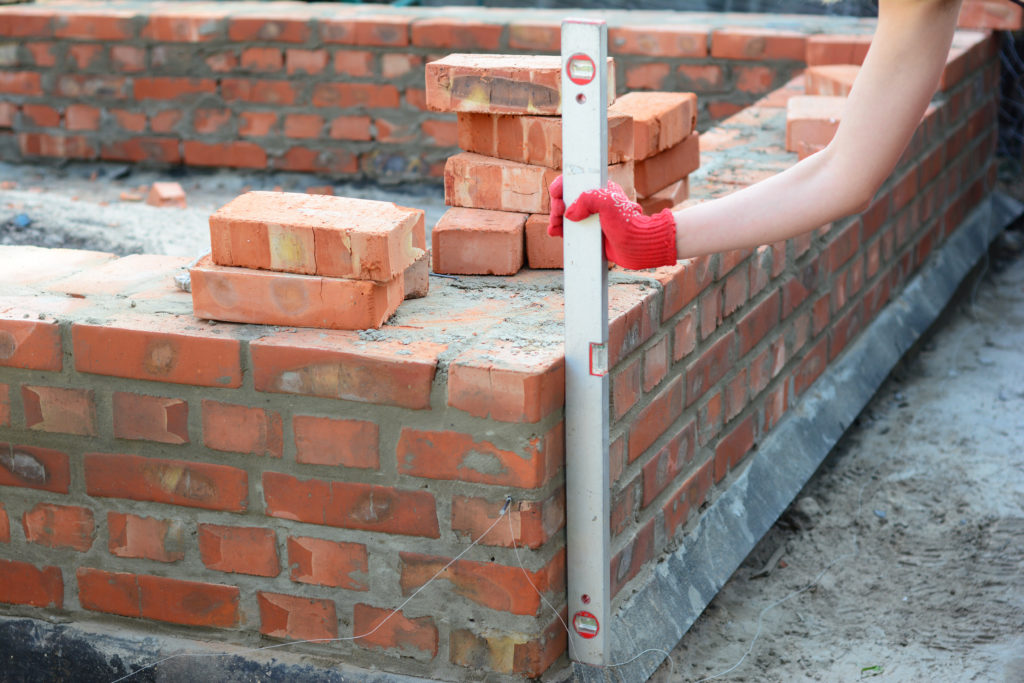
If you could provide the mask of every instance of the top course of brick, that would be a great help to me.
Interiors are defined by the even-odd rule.
[[[528,115],[561,115],[561,56],[480,54],[452,54],[426,64],[426,105],[433,111]],[[616,90],[614,60],[608,57],[608,105],[614,101]]]

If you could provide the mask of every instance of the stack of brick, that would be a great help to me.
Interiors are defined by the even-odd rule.
[[[562,169],[562,153],[560,56],[539,56],[454,54],[427,65],[426,102],[431,110],[457,113],[458,146],[464,151],[448,159],[445,168],[445,201],[451,207],[432,230],[433,268],[438,273],[511,275],[527,264],[533,268],[561,268],[563,242],[546,234],[550,211],[548,187]],[[649,209],[659,210],[685,200],[688,195],[687,175],[699,166],[699,149],[694,131],[697,97],[691,93],[631,93],[615,101],[614,60],[608,59],[608,176]]]
[[[386,202],[323,195],[271,192],[246,192],[210,216],[211,252],[190,269],[194,314],[201,319],[273,325],[337,329],[379,328],[397,309],[402,300],[426,295],[430,253],[426,249],[424,212]]]

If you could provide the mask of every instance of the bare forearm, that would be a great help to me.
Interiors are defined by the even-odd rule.
[[[914,132],[936,88],[949,48],[959,9],[960,0],[883,0],[880,4],[879,24],[871,47],[848,100],[836,136],[827,148],[777,175],[725,197],[681,210],[675,213],[677,254],[682,258],[775,242],[807,232],[863,208],[893,169]]]

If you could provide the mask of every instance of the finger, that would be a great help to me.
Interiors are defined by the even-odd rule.
[[[563,180],[562,175],[558,175],[549,187],[549,193],[552,199],[556,199],[561,200],[563,197]]]
[[[580,221],[598,212],[600,208],[600,196],[598,191],[588,191],[581,194],[573,204],[565,210],[564,214],[566,218],[575,221]]]

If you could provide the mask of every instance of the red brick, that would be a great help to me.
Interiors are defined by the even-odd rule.
[[[726,387],[726,399],[725,406],[724,421],[728,422],[740,414],[747,403],[748,397],[748,392],[747,369],[743,368],[729,381]]]
[[[57,14],[57,9],[35,5],[15,5],[4,8],[4,12],[0,14],[0,35],[14,37],[48,37],[53,35],[52,23]]]
[[[475,113],[459,113],[457,126],[458,136],[457,144],[464,151],[521,163],[557,169],[561,169],[562,151],[561,118],[548,116],[525,116]],[[633,128],[628,113],[616,113],[613,105],[608,114],[608,160],[610,164],[617,164],[633,158]]]
[[[753,308],[738,321],[736,328],[739,340],[738,345],[738,357],[743,357],[773,330],[779,323],[780,301],[781,297],[778,291],[774,291],[770,296]]]
[[[133,92],[136,100],[152,99],[159,100],[173,100],[180,101],[190,96],[194,96],[216,92],[217,86],[216,80],[207,78],[153,77],[136,77],[133,82]]]
[[[228,39],[233,42],[242,42],[257,41],[297,43],[305,42],[310,36],[310,22],[304,18],[286,19],[270,14],[262,16],[234,16],[229,19],[228,28]]]
[[[184,559],[184,524],[178,519],[160,519],[110,511],[107,515],[108,537],[108,548],[110,553],[119,557],[145,559],[163,562],[175,562]]]
[[[645,451],[659,439],[681,415],[683,408],[683,377],[677,376],[640,411],[630,427],[629,438],[628,462],[633,462]]]
[[[68,493],[70,480],[69,462],[67,454],[55,450],[31,446],[23,446],[10,443],[0,443],[0,485],[21,487],[45,490],[58,493]]]
[[[306,537],[289,537],[287,542],[288,554],[288,564],[291,569],[290,578],[294,582],[342,588],[355,591],[369,591],[368,557],[366,546],[360,543],[342,542]]]
[[[39,127],[56,127],[60,125],[61,115],[59,111],[49,106],[37,104],[24,104],[21,108],[22,115],[29,125]]]
[[[356,83],[321,83],[314,86],[312,97],[312,103],[314,107],[338,108],[394,109],[400,107],[400,97],[398,89],[394,85],[388,84]]]
[[[225,102],[240,101],[285,106],[294,104],[296,100],[295,86],[287,81],[278,81],[254,79],[246,79],[226,78],[221,81],[221,94]]]
[[[76,571],[79,588],[79,601],[85,609],[127,616],[140,617],[191,626],[235,627],[239,622],[239,589],[233,586],[187,581],[154,576],[112,572],[83,567]]]
[[[45,608],[54,607],[58,609],[63,608],[63,580],[60,568],[52,566],[39,568],[31,563],[0,559],[0,603],[21,604]]]
[[[150,127],[153,133],[171,133],[175,132],[183,117],[181,111],[176,109],[158,111],[150,116]]]
[[[824,370],[827,362],[827,353],[828,339],[826,338],[818,342],[801,361],[793,373],[794,383],[794,391],[796,395],[802,394],[821,374]]]
[[[299,332],[268,337],[250,343],[256,391],[309,395],[418,409],[429,409],[431,388],[439,354],[447,347],[430,341],[406,344],[378,343],[371,348],[360,345],[356,337],[340,333],[332,334]]]
[[[642,366],[638,357],[613,375],[611,379],[611,407],[613,420],[619,420],[636,404],[642,393]]]
[[[741,269],[734,272],[727,277],[724,285],[723,296],[723,316],[728,317],[737,310],[747,301],[749,285],[749,274],[747,269]]]
[[[14,313],[0,313],[0,366],[14,367],[29,370],[41,370],[60,371],[62,368],[61,331],[55,320],[31,320],[14,318]]]
[[[536,616],[542,605],[538,590],[541,594],[565,589],[565,554],[563,549],[546,566],[536,571],[525,570],[518,566],[505,566],[492,563],[467,560],[457,560],[445,569],[449,562],[447,558],[408,552],[400,552],[400,584],[403,596],[408,596],[440,572],[437,581],[448,581],[454,593],[487,608],[519,615]]]
[[[11,95],[41,95],[42,93],[40,74],[35,72],[13,72],[9,71],[0,73],[0,93]]]
[[[222,403],[210,400],[202,400],[203,440],[206,446],[215,450],[281,458],[283,450],[282,423],[280,415],[274,411]]]
[[[265,168],[267,164],[266,152],[258,145],[246,141],[212,144],[187,139],[183,144],[183,154],[186,164],[201,166],[219,166],[239,168]]]
[[[798,151],[798,145],[825,146],[831,141],[839,124],[846,101],[845,97],[798,96],[790,98],[787,107],[786,150],[793,152]]]
[[[706,499],[707,494],[712,484],[713,460],[709,460],[689,476],[663,506],[662,511],[665,522],[665,535],[671,539],[678,530],[684,527],[690,516],[691,511],[697,511]]]
[[[735,331],[730,331],[709,348],[696,360],[689,365],[686,370],[686,380],[687,388],[686,405],[688,406],[705,393],[719,380],[724,376],[730,367],[731,355],[736,335]]]
[[[671,71],[671,66],[663,62],[627,65],[625,72],[625,84],[627,91],[640,90],[661,90],[666,87],[666,82]]]
[[[28,50],[31,55],[30,62],[39,67],[51,67],[57,64],[56,43],[48,42],[34,42],[26,45]]]
[[[565,526],[565,504],[564,491],[560,489],[544,501],[529,501],[519,500],[513,503],[507,513],[509,518],[492,527],[499,516],[504,500],[452,495],[451,529],[468,540],[478,540],[483,545],[537,549],[543,546],[553,536]],[[488,528],[492,529],[484,536]]]
[[[24,385],[21,392],[24,409],[26,427],[34,430],[88,436],[97,436],[95,398],[92,390]]]
[[[718,64],[684,64],[676,68],[676,74],[682,89],[705,93],[719,91],[723,89],[725,81],[723,66]]]
[[[532,214],[527,219],[524,227],[526,258],[529,268],[540,269],[563,268],[563,241],[561,237],[547,235],[547,231],[549,220],[549,214]]]
[[[723,425],[723,391],[715,391],[698,409],[698,441],[701,446],[706,446],[719,434]]]
[[[423,252],[417,260],[404,271],[402,278],[404,282],[404,299],[407,300],[426,297],[429,292],[429,280],[432,258],[430,250]]]
[[[448,386],[448,405],[467,412],[473,416],[506,422],[537,422],[553,412],[561,410],[564,403],[565,359],[560,348],[527,348],[504,343],[497,343],[487,348],[477,348],[464,352],[452,361],[449,367]]]
[[[52,548],[66,548],[85,553],[91,548],[95,531],[95,524],[92,510],[82,507],[57,505],[40,503],[23,514],[22,521],[25,537],[28,542]]]
[[[245,471],[228,466],[121,454],[87,453],[83,456],[86,491],[89,495],[172,504],[214,510],[243,511],[247,508],[248,488],[248,477]]]
[[[509,24],[508,48],[515,50],[519,50],[536,53],[551,53],[560,51],[561,28],[558,21],[546,20],[514,19]]]
[[[609,113],[617,113],[632,117],[633,121],[633,158],[637,160],[645,159],[679,144],[695,130],[697,114],[697,96],[691,93],[651,92],[630,92],[618,98],[609,108]]]
[[[855,79],[860,70],[859,66],[851,64],[834,64],[808,67],[804,73],[806,94],[824,96],[848,96],[852,88]]]
[[[413,244],[413,235],[425,218],[422,210],[404,208],[388,202],[341,197],[273,192],[248,192],[233,200],[210,216],[213,262],[223,266],[239,266],[344,278],[370,279],[385,282],[392,280],[414,261],[421,253]]]
[[[426,107],[435,111],[530,115],[559,115],[561,111],[561,60],[559,56],[474,54],[452,54],[442,59],[428,62],[426,66]],[[615,100],[614,61],[609,57],[608,82],[608,105]]]
[[[770,430],[776,426],[787,409],[789,397],[789,383],[783,383],[767,394],[764,404],[764,430]]]
[[[710,257],[706,256],[694,259],[685,259],[678,261],[675,265],[658,268],[651,275],[660,282],[664,289],[661,322],[667,321],[700,294],[714,280],[714,273],[711,267],[712,261]]]
[[[11,539],[10,536],[10,525],[8,516],[4,504],[0,502],[0,543],[9,543]]]
[[[654,527],[656,520],[652,519],[639,532],[631,542],[612,558],[611,565],[611,593],[613,597],[633,578],[637,575],[646,563],[654,558]]]
[[[613,367],[648,340],[657,328],[657,317],[660,294],[653,288],[643,290],[637,289],[615,288],[609,292],[609,322],[608,333],[609,367]]]
[[[310,640],[314,641],[335,639],[338,635],[336,607],[332,600],[308,598],[258,591],[257,598],[260,614],[260,633],[269,637],[294,640]]]
[[[439,530],[434,497],[430,492],[419,490],[411,491],[360,483],[298,479],[289,475],[272,472],[263,472],[263,486],[267,515],[309,523],[394,534],[439,538]]]
[[[328,62],[328,54],[326,50],[288,49],[285,52],[285,65],[287,73],[290,75],[302,73],[311,74],[316,74],[320,73],[325,69]]]
[[[735,81],[735,90],[755,95],[760,95],[771,91],[777,74],[776,70],[769,66],[757,65],[759,66],[736,66],[733,70]]]
[[[12,128],[15,123],[15,119],[19,110],[18,106],[9,102],[0,102],[0,128]]]
[[[110,376],[213,387],[236,388],[241,385],[240,345],[237,340],[221,337],[203,327],[197,332],[186,328],[196,326],[190,322],[178,322],[162,318],[158,321],[147,321],[140,318],[111,321],[104,325],[72,324],[72,341],[76,371]]]
[[[73,13],[57,16],[53,28],[53,36],[64,38],[103,41],[128,41],[134,38],[134,33],[131,20],[135,12],[111,10],[107,10],[102,13]]]
[[[641,506],[646,509],[661,492],[665,490],[680,473],[690,464],[694,457],[696,444],[696,422],[691,419],[683,428],[679,430],[663,448],[643,466],[643,494]]]
[[[503,673],[518,673],[533,679],[541,677],[567,649],[567,634],[564,625],[569,618],[564,607],[545,630],[523,642],[524,634],[516,633],[507,634],[489,628],[479,635],[467,629],[458,629],[450,632],[449,658],[453,664],[474,669],[481,669]]]
[[[872,35],[836,35],[822,34],[809,36],[806,43],[806,52],[805,61],[808,66],[814,66],[830,64],[851,64],[860,65],[864,59],[871,41]]]
[[[433,268],[435,272],[450,274],[482,274],[513,275],[521,269],[523,264],[525,214],[479,209],[454,207],[447,210],[435,227],[432,234],[432,250]]]
[[[343,50],[335,53],[333,63],[335,73],[341,75],[357,78],[363,78],[373,76],[374,68],[374,53],[366,51],[347,51]]]
[[[437,48],[478,52],[495,52],[499,48],[504,28],[504,23],[487,23],[471,19],[438,17],[413,20],[411,27],[411,44],[416,47]]]
[[[116,70],[130,72],[135,72],[144,71],[146,67],[146,51],[144,48],[127,45],[111,45],[109,51],[111,63]]]
[[[10,387],[6,384],[0,384],[0,427],[9,427],[11,423],[10,412]]]
[[[281,70],[284,65],[284,55],[281,49],[277,48],[263,47],[252,47],[242,50],[240,57],[240,65],[243,70],[258,72],[276,72]]]
[[[280,572],[280,564],[277,552],[275,532],[271,529],[255,527],[234,527],[205,524],[198,524],[198,541],[200,556],[205,567],[219,571],[269,577],[277,576]]]
[[[409,45],[409,26],[413,18],[408,15],[382,15],[377,16],[367,15],[349,18],[328,18],[320,19],[321,39],[326,43],[337,43],[370,46],[392,46],[403,47]]]
[[[18,134],[19,147],[23,156],[35,156],[61,158],[91,159],[96,157],[96,148],[93,142],[84,136],[68,135],[51,135],[31,133]]]
[[[966,0],[961,6],[957,25],[962,28],[1008,30],[1012,31],[1021,29],[1024,22],[1024,11],[1018,6],[1004,0]]]
[[[161,9],[156,9],[150,16],[141,33],[141,37],[160,42],[207,42],[223,38],[225,29],[224,18],[229,10],[223,9],[214,9],[211,5],[201,8],[195,6],[188,8],[188,13],[183,13],[172,7],[165,8],[166,15],[160,14]]]
[[[69,130],[99,130],[101,112],[100,109],[86,105],[79,105],[75,104],[67,107],[65,111],[65,127]]]
[[[179,163],[181,159],[178,140],[171,138],[142,137],[116,141],[102,145],[100,152],[100,158],[110,161],[153,162]],[[139,119],[131,119],[131,125],[139,125],[144,128],[145,115]],[[123,122],[121,126],[128,127]]]
[[[381,55],[381,75],[384,79],[389,80],[399,78],[422,68],[424,63],[423,57],[415,55],[400,53],[390,53]]]
[[[395,649],[406,655],[415,655],[416,651],[427,653],[432,660],[438,653],[438,630],[432,617],[408,618],[403,611],[395,613],[392,609],[377,608],[358,602],[354,607],[353,616],[353,632],[356,643],[363,647],[372,648]]]
[[[641,161],[635,162],[635,190],[641,196],[648,197],[683,178],[698,169],[700,165],[699,136],[694,132],[678,144]]]
[[[321,116],[312,114],[287,114],[284,119],[284,132],[286,137],[295,138],[315,138],[320,137],[324,126],[324,120]]]
[[[88,70],[101,60],[105,51],[102,45],[72,45],[68,47],[67,53],[69,61],[74,63],[78,70]]]
[[[638,201],[645,215],[652,215],[666,209],[673,209],[687,200],[690,196],[689,179],[684,178],[656,192],[649,197],[638,197]]]
[[[335,419],[295,415],[292,421],[296,451],[296,461],[300,463],[348,467],[367,469],[379,469],[379,429],[376,423],[359,420]]]
[[[523,438],[510,450],[503,449],[488,441],[476,439],[473,435],[450,431],[430,431],[405,428],[401,431],[397,447],[398,471],[403,474],[427,478],[489,484],[528,489],[541,487],[551,479],[562,465],[564,454],[564,426],[560,423],[543,436],[532,436],[528,439]]]
[[[742,459],[754,446],[755,432],[753,417],[749,416],[740,423],[732,428],[719,442],[715,449],[714,466],[714,478],[716,483],[723,480],[728,471],[736,467]]]
[[[756,60],[777,60],[804,61],[806,46],[806,36],[799,32],[789,32],[776,29],[767,29],[737,27],[713,31],[711,37],[711,56],[715,59]]]
[[[633,25],[611,28],[608,32],[608,43],[609,53],[616,54],[641,55],[662,58],[699,58],[708,56],[708,32],[697,27],[651,25]]]
[[[674,337],[672,358],[673,362],[678,362],[690,354],[696,348],[696,325],[694,312],[692,311],[681,318],[676,324],[674,330]]]
[[[657,342],[646,350],[644,354],[644,378],[643,389],[645,393],[655,388],[667,374],[669,363],[669,335],[666,334]]]
[[[239,134],[243,136],[250,136],[255,137],[264,136],[270,134],[277,121],[277,114],[270,112],[241,112],[239,115]]]

